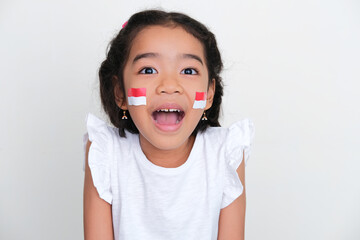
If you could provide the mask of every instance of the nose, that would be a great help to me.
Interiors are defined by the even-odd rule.
[[[176,93],[181,94],[183,93],[183,88],[180,83],[178,78],[174,75],[172,74],[168,74],[163,76],[159,79],[158,87],[157,85],[156,92],[159,94],[164,94],[162,93],[168,94],[172,94]]]

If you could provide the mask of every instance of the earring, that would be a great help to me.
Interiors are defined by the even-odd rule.
[[[122,118],[123,120],[127,120],[128,119],[126,115],[126,110],[123,110],[123,114]]]
[[[203,116],[201,120],[205,121],[208,120],[206,116],[206,114],[204,110]]]

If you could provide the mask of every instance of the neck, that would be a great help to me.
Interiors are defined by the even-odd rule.
[[[174,149],[167,150],[159,149],[154,146],[149,142],[140,134],[140,142],[141,148],[148,160],[155,164],[155,165],[167,168],[175,168],[180,166],[186,162],[189,156],[193,146],[195,140],[195,136],[190,136],[182,145]]]

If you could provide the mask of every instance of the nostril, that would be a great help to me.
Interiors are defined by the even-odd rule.
[[[166,94],[181,93],[183,91],[182,87],[178,85],[168,85],[166,86],[159,86],[160,93],[168,93]]]
[[[182,92],[179,90],[161,90],[160,93],[169,94],[178,93],[179,94]]]
[[[183,92],[183,88],[182,87],[179,83],[178,80],[173,80],[168,79],[160,81],[158,86],[157,87],[157,93],[160,94],[173,94],[175,93],[180,94]]]

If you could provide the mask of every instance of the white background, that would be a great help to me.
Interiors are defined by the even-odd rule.
[[[82,215],[83,155],[82,135],[85,131],[85,117],[89,111],[106,120],[100,108],[97,71],[105,55],[107,45],[123,24],[134,12],[153,7],[184,12],[204,23],[215,33],[225,64],[223,75],[226,86],[225,90],[222,122],[225,127],[246,116],[255,122],[256,134],[252,155],[246,169],[247,202],[246,223],[246,240],[276,239],[281,240],[325,239],[330,240],[360,240],[360,112],[359,108],[360,52],[360,2],[355,0],[273,0],[208,1],[204,0],[138,1],[41,1],[1,0],[0,6],[0,239],[83,239]]]

